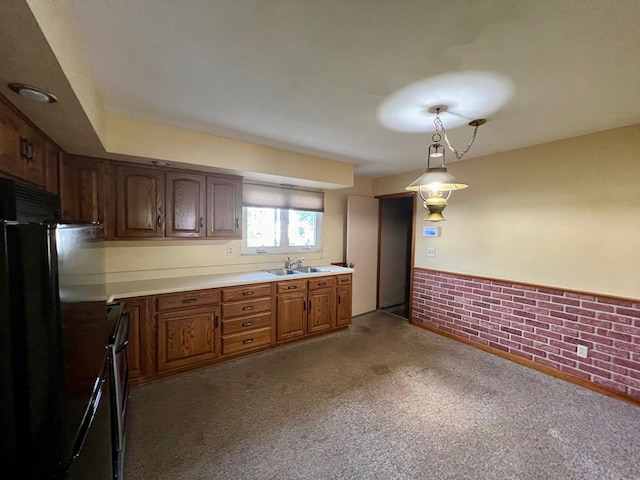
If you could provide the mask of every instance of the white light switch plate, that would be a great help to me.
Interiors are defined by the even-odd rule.
[[[436,257],[436,249],[434,248],[427,248],[427,256],[430,257]]]

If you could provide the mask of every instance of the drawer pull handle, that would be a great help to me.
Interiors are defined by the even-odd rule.
[[[287,288],[288,290],[297,289],[297,285],[289,285],[291,286],[287,286]]]
[[[183,299],[182,302],[184,304],[188,304],[193,303],[197,301],[197,298],[191,298],[187,299]]]
[[[242,323],[242,326],[246,327],[254,325],[253,324],[253,322],[249,321],[250,322],[246,322]]]
[[[242,292],[243,297],[244,296],[248,296],[253,295],[254,292],[252,291],[246,291]]]
[[[255,340],[252,338],[248,339],[246,339],[241,342],[244,344],[249,344],[253,342]]]
[[[199,220],[199,227],[201,230],[204,226],[204,222],[203,217],[200,217]]]
[[[242,307],[243,312],[244,311],[249,310],[251,310],[255,307],[253,306],[246,306]]]
[[[341,295],[338,295],[338,302],[340,305],[341,301]]]
[[[319,282],[318,284],[319,286],[323,286],[326,285],[326,282]]]

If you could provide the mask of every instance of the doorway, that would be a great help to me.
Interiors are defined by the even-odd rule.
[[[379,201],[379,231],[377,308],[408,319],[410,318],[410,281],[413,250],[414,200],[413,193],[377,197]]]

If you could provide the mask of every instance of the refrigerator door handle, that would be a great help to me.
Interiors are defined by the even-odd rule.
[[[67,465],[63,465],[63,472],[66,472],[75,458],[77,458],[83,446],[93,421],[102,397],[107,374],[107,366],[105,361],[101,369],[100,375],[96,379],[91,397],[76,436],[76,439],[73,446],[72,455]]]

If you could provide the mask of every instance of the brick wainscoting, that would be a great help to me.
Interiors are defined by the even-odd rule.
[[[466,341],[507,357],[517,356],[524,363],[552,374],[557,371],[559,376],[640,404],[640,300],[623,299],[469,276],[415,268],[413,272],[412,322]],[[577,345],[585,345],[589,348],[587,358],[578,357],[576,353]]]

